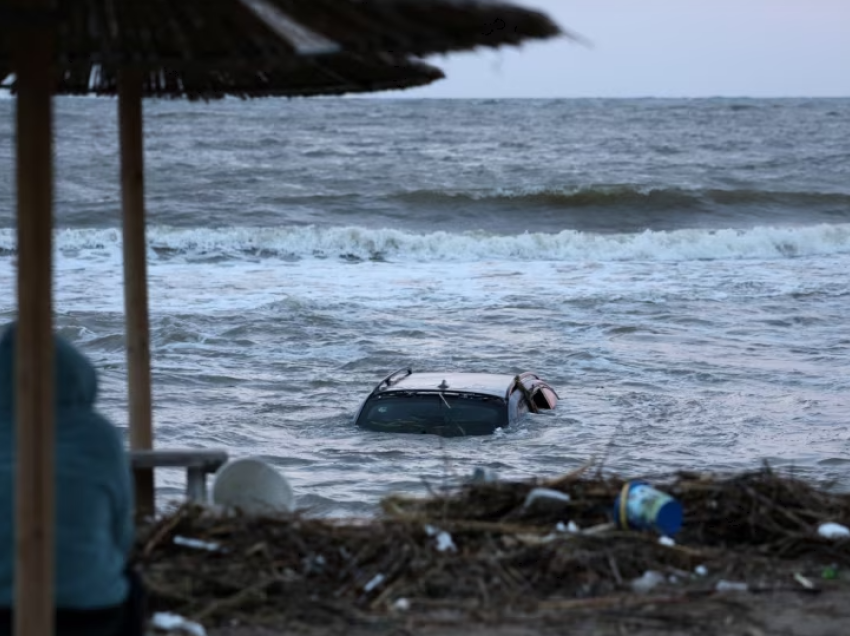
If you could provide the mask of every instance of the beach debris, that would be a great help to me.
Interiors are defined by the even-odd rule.
[[[437,550],[441,552],[448,550],[457,551],[457,549],[450,534],[448,532],[442,531],[437,536]]]
[[[327,564],[326,558],[320,554],[317,555],[311,554],[302,558],[302,567],[305,574],[319,573],[323,571]]]
[[[206,636],[206,631],[203,626],[198,623],[189,620],[180,615],[168,612],[156,612],[151,619],[151,626],[156,630],[168,633],[182,633],[191,636]]]
[[[805,589],[812,590],[816,589],[815,584],[809,579],[797,571],[794,575],[794,579],[804,587]]]
[[[820,537],[831,539],[838,539],[850,537],[850,529],[843,525],[832,522],[822,523],[818,528],[818,533]]]
[[[457,548],[453,541],[452,536],[447,532],[433,526],[429,524],[425,526],[425,530],[428,535],[436,537],[436,549],[441,552],[449,550],[456,552]]]
[[[745,592],[749,591],[749,587],[747,583],[743,582],[737,582],[721,579],[716,584],[714,589],[718,592]]]
[[[526,533],[514,535],[514,538],[518,541],[526,545],[541,546],[553,542],[559,538],[555,532],[544,535]]]
[[[663,536],[659,538],[658,543],[665,546],[671,547],[676,545],[676,544],[675,540],[667,536]]]
[[[392,605],[392,609],[402,612],[410,610],[411,605],[410,601],[406,598],[401,597],[395,600]]]
[[[201,550],[205,550],[213,552],[217,552],[222,550],[220,543],[206,541],[198,539],[190,538],[177,535],[173,539],[174,544]]]
[[[838,566],[835,564],[831,564],[823,569],[821,573],[821,578],[829,580],[833,580],[838,578]]]
[[[696,586],[720,591],[753,590],[739,581],[786,580],[799,592],[813,592],[793,576],[798,572],[816,586],[831,576],[843,579],[843,572],[824,567],[850,559],[850,542],[821,539],[814,533],[820,524],[850,519],[850,496],[766,469],[710,479],[699,473],[677,473],[657,486],[693,512],[675,538],[675,547],[663,545],[661,537],[645,532],[625,531],[612,522],[612,504],[628,482],[616,476],[587,472],[545,481],[535,479],[472,484],[468,480],[426,496],[392,496],[382,515],[371,519],[327,519],[299,513],[273,516],[242,514],[219,515],[190,504],[157,519],[151,527],[140,527],[134,558],[149,585],[152,611],[167,611],[202,623],[209,629],[235,619],[249,623],[258,619],[299,619],[306,611],[324,615],[326,598],[342,608],[368,612],[393,609],[396,598],[460,611],[473,606],[489,611],[516,611],[518,584],[523,590],[521,608],[544,607],[571,597],[594,602],[621,590]],[[570,502],[553,509],[524,507],[530,492],[544,484],[570,496]],[[223,546],[221,553],[179,546],[176,536]]]
[[[660,584],[666,581],[665,575],[653,570],[645,571],[642,576],[631,581],[630,585],[632,590],[637,593],[644,594],[649,592]]]
[[[554,509],[563,509],[564,504],[571,501],[569,494],[549,488],[533,488],[527,495],[523,504],[523,508]]]
[[[579,527],[574,521],[570,520],[565,526],[563,522],[558,522],[555,528],[557,532],[566,533],[576,534],[581,533],[581,529]]]
[[[588,527],[582,530],[582,534],[591,535],[601,534],[612,531],[617,529],[616,524],[609,522],[599,524]]]
[[[372,591],[382,584],[385,579],[385,574],[377,574],[363,586],[364,592],[368,593]]]
[[[647,483],[642,481],[626,482],[615,500],[613,515],[615,522],[623,529],[648,530],[654,530],[665,536],[672,536],[680,530],[683,518],[683,512],[682,505],[671,496],[654,488]]]

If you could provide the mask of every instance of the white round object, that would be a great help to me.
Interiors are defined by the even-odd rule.
[[[850,530],[845,526],[831,522],[820,524],[818,529],[818,533],[821,537],[835,539],[845,538],[850,536]]]
[[[270,514],[284,512],[291,512],[294,508],[294,495],[289,482],[273,467],[259,458],[249,457],[230,461],[220,467],[213,477],[212,492],[212,503],[227,508],[238,509],[247,514]]]

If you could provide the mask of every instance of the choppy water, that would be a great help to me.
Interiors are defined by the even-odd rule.
[[[850,457],[850,100],[617,100],[439,101],[321,100],[196,103],[146,102],[146,151],[156,435],[159,445],[226,447],[232,455],[261,454],[280,467],[315,514],[365,514],[388,491],[417,491],[467,474],[480,464],[512,477],[558,474],[596,455],[615,471],[641,473],[689,468],[728,470],[754,467],[764,460],[849,487]],[[102,409],[123,426],[126,406],[115,101],[61,98],[57,103],[57,312],[61,330],[84,348],[102,369]],[[533,416],[515,429],[489,438],[447,439],[362,432],[350,420],[360,401],[385,372],[406,364],[422,370],[537,371],[556,386],[563,400],[555,413]],[[14,316],[13,100],[0,100],[0,290],[0,319]],[[162,473],[163,492],[180,492],[182,474]]]

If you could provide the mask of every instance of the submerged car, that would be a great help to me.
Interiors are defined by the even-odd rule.
[[[554,389],[536,374],[527,372],[515,375],[453,372],[414,372],[408,367],[391,373],[379,382],[362,404],[355,418],[356,425],[365,429],[384,432],[430,434],[445,436],[487,435],[513,424],[525,414],[554,409],[559,399]]]

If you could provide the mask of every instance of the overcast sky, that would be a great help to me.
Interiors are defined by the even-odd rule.
[[[512,0],[547,12],[560,26],[577,32],[592,42],[592,48],[562,40],[528,44],[522,48],[459,54],[430,60],[445,70],[447,79],[423,88],[389,94],[396,97],[561,97],[850,96],[850,0]]]

